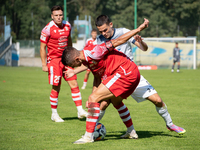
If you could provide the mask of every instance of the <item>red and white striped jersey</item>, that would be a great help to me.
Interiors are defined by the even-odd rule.
[[[57,26],[55,22],[52,20],[44,27],[41,33],[40,40],[41,42],[46,44],[47,46],[47,52],[48,50],[47,56],[47,60],[50,60],[54,58],[61,58],[64,48],[65,47],[68,45],[68,38],[70,37],[71,27],[70,23],[66,21],[63,21],[62,27]]]
[[[84,56],[86,61],[83,62],[83,64],[89,68],[92,72],[93,74],[102,78],[102,80],[104,80],[109,76],[113,74],[116,70],[122,70],[119,72],[125,73],[130,71],[130,68],[137,68],[137,67],[134,62],[131,61],[126,55],[121,52],[120,52],[113,48],[109,40],[108,42],[99,45],[87,46],[89,47],[84,47],[83,52]],[[124,69],[119,69],[119,68],[123,68]]]

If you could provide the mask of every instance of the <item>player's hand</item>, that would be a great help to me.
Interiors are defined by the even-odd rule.
[[[139,42],[140,44],[142,42],[143,38],[140,37],[142,36],[136,35],[134,37],[135,41]]]
[[[145,18],[144,19],[144,20],[143,24],[142,24],[138,27],[141,31],[146,28],[147,28],[149,24],[149,20]]]
[[[47,65],[42,65],[42,69],[44,72],[48,72],[48,68]]]
[[[67,76],[65,77],[70,78],[74,76],[75,74],[74,70],[68,67],[64,67],[68,70],[62,72]]]

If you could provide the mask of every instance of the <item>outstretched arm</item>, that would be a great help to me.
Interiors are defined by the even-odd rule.
[[[72,69],[67,67],[66,66],[67,70],[62,72],[67,76],[65,77],[69,78],[74,76],[74,75],[86,70],[87,70],[87,67],[82,64],[81,66],[74,69]]]
[[[124,34],[116,39],[112,40],[112,43],[113,47],[116,47],[124,43],[128,40],[133,36],[143,30],[148,27],[149,21],[148,20],[144,18],[144,20],[145,20],[143,24],[142,24],[136,29],[130,31]]]

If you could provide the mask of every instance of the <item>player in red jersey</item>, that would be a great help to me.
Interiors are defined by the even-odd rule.
[[[60,6],[53,6],[51,10],[51,15],[52,21],[49,22],[43,29],[41,33],[40,42],[41,40],[40,51],[41,58],[42,64],[42,69],[44,72],[48,72],[49,84],[51,84],[52,88],[50,96],[50,102],[52,110],[51,120],[57,122],[64,122],[64,120],[60,118],[57,112],[58,101],[58,97],[60,89],[61,83],[61,78],[63,77],[68,83],[71,89],[72,97],[73,101],[74,101],[78,111],[78,118],[81,118],[86,117],[87,113],[82,107],[82,100],[78,85],[76,80],[78,76],[74,75],[74,76],[70,78],[68,78],[62,73],[65,69],[64,65],[61,62],[61,57],[65,47],[68,46],[72,46],[72,42],[70,34],[71,30],[71,26],[69,22],[65,21],[63,21],[63,8]],[[46,46],[47,48],[48,53],[46,55]],[[47,63],[46,61],[47,58]]]
[[[95,29],[94,28],[91,32],[91,38],[87,39],[85,46],[86,48],[86,46],[95,45],[93,44],[96,39],[97,35],[97,30]],[[87,88],[86,87],[90,72],[90,69],[87,69],[86,74],[85,72],[84,80],[82,88],[83,89]]]
[[[117,110],[120,111],[119,108],[123,105],[122,100],[127,98],[134,91],[138,84],[140,80],[140,74],[136,64],[132,61],[124,54],[118,51],[114,48],[124,43],[133,36],[147,27],[149,22],[146,18],[144,23],[134,30],[130,31],[116,39],[107,42],[100,45],[96,45],[88,47],[85,47],[81,52],[72,47],[67,47],[64,51],[62,57],[62,64],[72,67],[79,67],[74,70],[70,69],[72,75],[68,74],[69,77],[82,71],[87,67],[91,70],[94,76],[94,84],[93,93],[89,96],[88,101],[88,114],[86,122],[86,131],[83,137],[73,143],[76,144],[83,144],[93,142],[93,133],[99,116],[100,110],[100,103],[109,99]],[[126,114],[129,116],[131,114]],[[132,123],[132,119],[130,123]]]

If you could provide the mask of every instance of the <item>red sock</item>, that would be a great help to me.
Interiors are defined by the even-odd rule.
[[[58,103],[58,94],[60,93],[52,89],[51,92],[50,96],[50,100],[51,108],[53,109],[57,109]]]
[[[82,106],[82,101],[81,94],[79,88],[80,87],[75,87],[77,88],[71,88],[71,90],[72,98],[75,103],[76,107],[81,106]]]
[[[119,105],[114,107],[117,109],[121,119],[122,119],[123,123],[125,124],[127,128],[133,125],[129,110],[128,109],[126,106],[126,104],[125,106],[123,102]]]
[[[88,116],[86,120],[86,131],[90,133],[93,133],[95,129],[96,123],[99,117],[100,109],[100,104],[98,103],[91,103],[91,101],[88,105]]]
[[[87,83],[87,79],[83,79],[85,80],[83,81]]]

